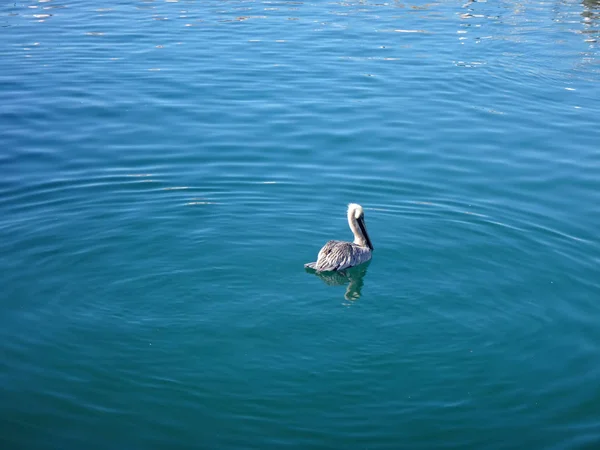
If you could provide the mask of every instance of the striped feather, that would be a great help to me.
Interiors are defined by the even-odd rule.
[[[319,272],[344,270],[344,269],[361,264],[371,259],[371,252],[369,248],[352,243],[343,241],[331,240],[325,244],[320,251],[316,262],[306,264],[305,266],[314,269]]]

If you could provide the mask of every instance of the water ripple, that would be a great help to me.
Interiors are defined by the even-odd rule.
[[[198,3],[185,1],[99,3],[32,1],[0,5],[4,63],[0,76],[0,166],[0,250],[2,295],[0,386],[1,443],[7,448],[129,447],[280,447],[287,446],[396,448],[409,441],[412,448],[580,448],[600,441],[594,407],[600,397],[593,385],[599,375],[597,316],[600,202],[598,179],[598,2],[474,2],[453,3],[243,1]],[[347,202],[361,202],[376,250],[358,299],[346,300],[346,284],[326,283],[302,270],[328,239],[351,239],[345,216]]]

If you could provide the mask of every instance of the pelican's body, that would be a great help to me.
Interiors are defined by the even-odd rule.
[[[348,204],[348,223],[354,235],[354,243],[342,241],[332,240],[326,243],[320,251],[316,262],[305,264],[306,267],[316,270],[317,272],[334,271],[340,271],[350,267],[356,266],[370,260],[372,255],[373,248],[365,226],[363,208],[357,204]]]

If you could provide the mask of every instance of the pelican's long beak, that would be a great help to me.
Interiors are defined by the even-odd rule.
[[[360,228],[368,246],[370,250],[374,250],[374,249],[369,236],[367,232],[366,227],[364,220],[364,217],[360,217],[357,221]]]

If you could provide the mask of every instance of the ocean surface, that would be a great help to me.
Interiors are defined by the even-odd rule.
[[[360,1],[26,0],[0,3],[0,447],[4,449],[424,449],[600,449],[600,1]],[[328,239],[353,239],[345,217],[349,202],[361,203],[375,251],[371,263],[342,274],[314,275],[304,269]]]

